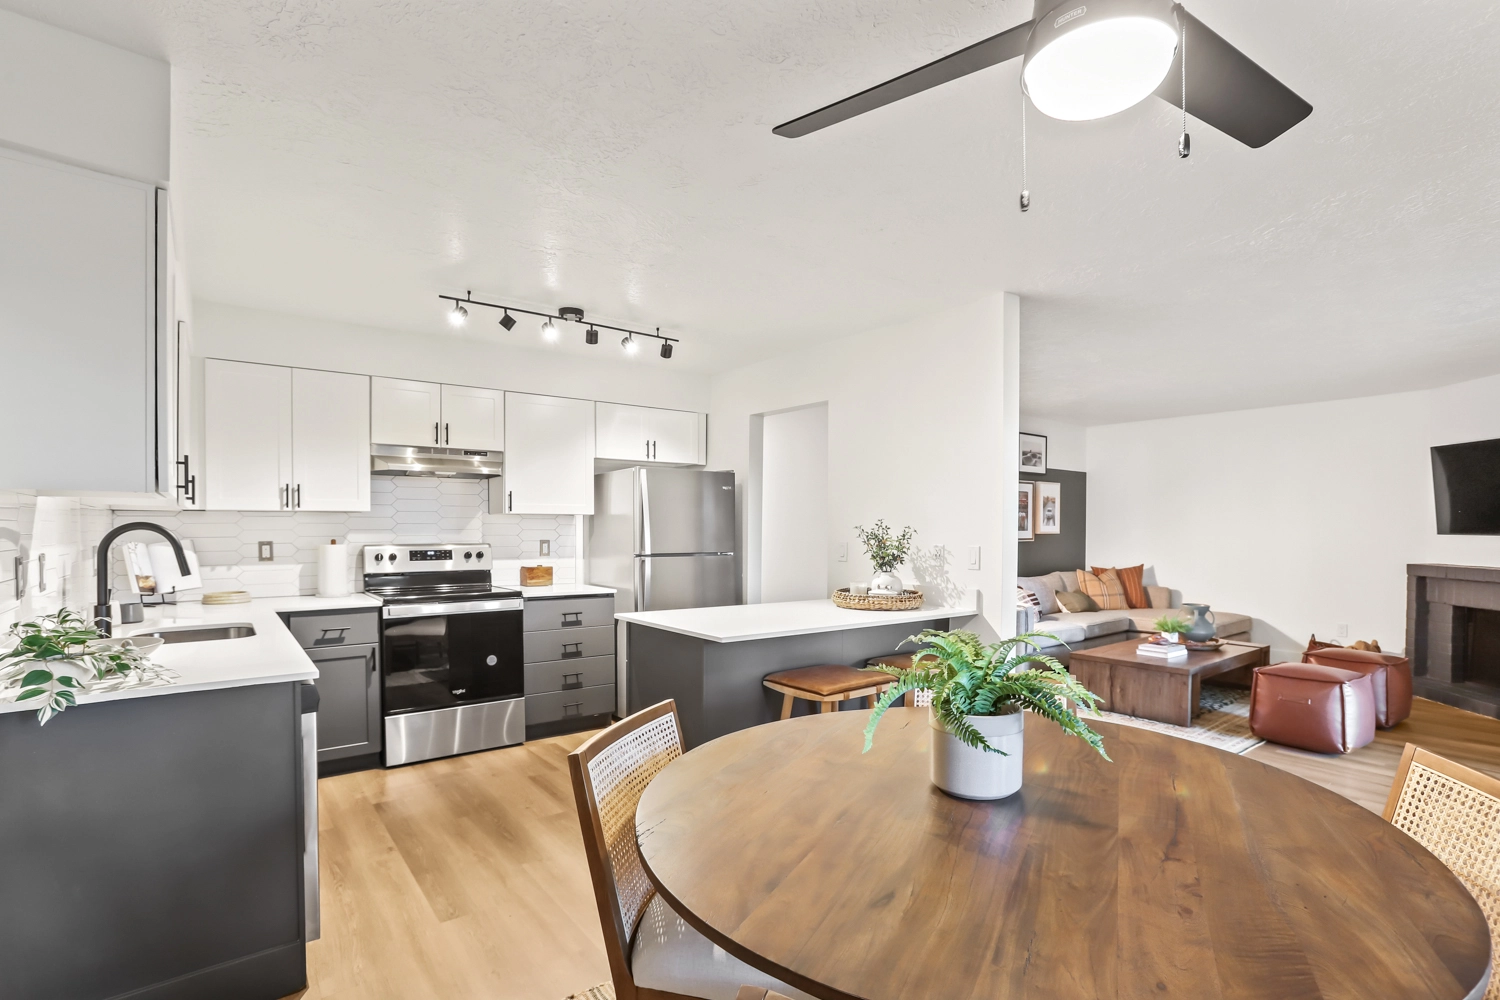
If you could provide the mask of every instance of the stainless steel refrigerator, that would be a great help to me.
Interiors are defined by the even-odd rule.
[[[595,505],[588,551],[590,582],[617,590],[616,611],[653,611],[740,604],[736,556],[735,473],[666,468],[635,467],[598,474],[595,478]],[[625,630],[621,627],[617,640],[617,710],[624,716],[628,674],[628,653]]]

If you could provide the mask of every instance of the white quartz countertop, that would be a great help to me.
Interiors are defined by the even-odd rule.
[[[616,619],[718,642],[732,642],[853,629],[947,618],[960,619],[973,617],[977,612],[974,606],[925,605],[916,611],[902,612],[859,611],[841,608],[826,600],[743,605],[650,612],[617,613]]]
[[[612,595],[617,592],[611,588],[587,584],[557,584],[546,586],[519,586],[512,583],[505,586],[514,586],[528,599],[580,596]]]
[[[330,598],[308,596],[254,599],[248,604],[216,606],[187,603],[148,608],[143,623],[115,626],[115,635],[141,634],[166,626],[249,624],[255,628],[255,636],[163,645],[151,655],[152,662],[175,672],[179,676],[173,683],[77,696],[79,705],[204,690],[316,679],[319,673],[277,615],[281,612],[329,611],[380,607],[378,599],[358,593],[346,597]],[[0,701],[0,713],[35,710],[35,704]]]

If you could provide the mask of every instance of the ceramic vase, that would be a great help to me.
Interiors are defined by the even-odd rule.
[[[929,708],[929,722],[931,741],[931,780],[939,789],[952,796],[975,800],[995,800],[1014,794],[1022,786],[1024,712],[1018,711],[996,716],[968,716],[966,720],[983,735],[990,746],[1002,750],[1003,754],[970,748],[945,729],[935,713]]]
[[[1216,629],[1209,606],[1204,604],[1184,604],[1183,607],[1194,614],[1194,618],[1189,627],[1183,634],[1186,639],[1195,642],[1207,642],[1213,640],[1216,636]]]
[[[900,577],[893,572],[876,572],[870,582],[870,593],[878,595],[901,595],[904,590],[904,584]]]

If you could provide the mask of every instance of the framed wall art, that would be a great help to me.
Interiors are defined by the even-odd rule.
[[[1034,514],[1034,484],[1030,482],[1020,482],[1018,486],[1018,538],[1022,541],[1031,541],[1035,539]]]
[[[1023,473],[1043,474],[1047,472],[1048,452],[1048,438],[1044,435],[1020,433],[1020,460],[1019,471]]]
[[[1062,530],[1061,523],[1060,484],[1051,482],[1035,482],[1035,534],[1060,534]]]

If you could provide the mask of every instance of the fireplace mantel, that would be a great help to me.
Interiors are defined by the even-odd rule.
[[[1409,564],[1406,651],[1412,662],[1416,694],[1500,719],[1500,685],[1476,682],[1465,675],[1473,619],[1478,612],[1500,612],[1500,568],[1435,564]]]

